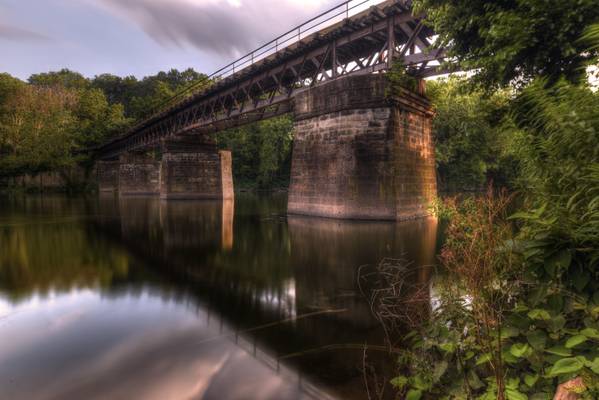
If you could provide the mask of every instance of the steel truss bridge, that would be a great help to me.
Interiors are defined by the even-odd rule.
[[[164,139],[178,135],[215,132],[291,112],[295,94],[348,75],[382,73],[389,70],[394,63],[401,63],[411,75],[422,78],[445,73],[442,63],[446,57],[446,49],[435,47],[435,33],[423,23],[423,16],[412,14],[410,0],[350,0],[304,23],[210,75],[202,88],[191,88],[179,94],[125,134],[97,148],[96,155],[99,159],[113,158],[124,152],[156,146]]]

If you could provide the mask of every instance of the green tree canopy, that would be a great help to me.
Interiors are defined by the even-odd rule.
[[[416,9],[426,13],[428,21],[439,35],[442,43],[451,45],[451,55],[457,58],[463,68],[476,71],[475,80],[487,87],[493,87],[511,84],[522,85],[537,76],[547,77],[549,83],[555,82],[562,76],[570,82],[579,82],[586,77],[584,65],[597,56],[597,48],[590,50],[583,41],[579,40],[586,27],[599,21],[599,8],[596,0],[447,0],[414,0]]]
[[[71,89],[86,89],[90,84],[89,80],[79,73],[71,71],[68,69],[63,69],[56,72],[50,72],[31,75],[28,80],[30,84],[38,86],[59,86]]]
[[[208,83],[206,75],[189,68],[183,71],[172,69],[167,72],[162,71],[154,75],[145,77],[140,80],[132,76],[122,78],[111,74],[104,74],[96,76],[91,82],[92,87],[100,89],[104,92],[110,104],[121,103],[124,107],[126,116],[138,119],[144,117],[157,106],[163,103],[179,92],[197,84]]]
[[[291,164],[292,130],[293,126],[292,119],[288,116],[282,116],[222,132],[217,137],[220,147],[231,150],[233,155],[233,170],[236,187],[249,187],[256,186],[262,188],[270,188],[288,185]]]
[[[77,74],[61,73],[41,74],[31,79],[37,84],[28,84],[6,74],[0,75],[0,175],[15,175],[62,169],[73,165],[82,158],[77,155],[77,150],[88,148],[104,141],[111,136],[121,132],[128,124],[120,104],[109,104],[102,91],[75,83]]]

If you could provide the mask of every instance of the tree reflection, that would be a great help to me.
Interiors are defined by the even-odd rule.
[[[239,195],[234,202],[204,201],[162,201],[154,197],[122,198],[113,195],[78,201],[63,199],[11,202],[0,211],[0,292],[13,299],[21,299],[49,291],[66,292],[76,288],[93,288],[112,298],[115,293],[139,299],[146,294],[189,307],[205,310],[213,321],[217,321],[277,362],[283,360],[302,374],[325,381],[344,397],[351,398],[350,393],[362,393],[363,343],[381,346],[383,342],[381,326],[373,316],[368,302],[357,287],[358,271],[362,265],[377,265],[381,259],[402,257],[411,260],[416,267],[434,263],[437,225],[435,220],[420,220],[403,223],[357,222],[285,216],[286,196]],[[410,278],[425,285],[430,280],[430,269],[420,267]]]

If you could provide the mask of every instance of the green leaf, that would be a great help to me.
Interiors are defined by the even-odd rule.
[[[487,363],[491,360],[491,353],[485,353],[479,357],[478,358],[476,362],[477,367],[479,365],[481,365]]]
[[[541,309],[534,309],[527,313],[529,318],[530,318],[534,320],[542,320],[546,321],[551,319],[550,313],[545,310]]]
[[[526,336],[529,343],[534,349],[539,350],[543,349],[545,347],[547,339],[547,336],[545,332],[541,330],[536,330],[532,332],[529,332]]]
[[[445,373],[448,367],[448,363],[446,361],[442,361],[437,363],[436,362],[435,368],[433,372],[433,381],[434,383],[438,382]]]
[[[570,266],[571,260],[571,256],[570,252],[566,250],[563,250],[549,258],[545,262],[545,269],[550,276],[555,276],[559,270],[563,270]]]
[[[445,352],[450,354],[454,353],[456,348],[455,344],[450,342],[446,342],[439,345],[438,347]]]
[[[588,272],[584,271],[578,271],[570,275],[570,278],[575,287],[577,291],[581,291],[586,287],[589,282],[591,278],[591,277]]]
[[[545,392],[534,393],[530,398],[530,400],[552,400],[553,398],[553,394],[552,394]]]
[[[588,338],[595,339],[599,339],[599,330],[598,330],[594,328],[584,328],[580,333]]]
[[[524,357],[529,354],[531,350],[530,346],[526,343],[514,343],[510,348],[510,353],[514,356],[518,358],[520,358]]]
[[[507,400],[528,400],[528,397],[524,394],[515,389],[511,388],[506,388],[506,392],[505,390]]]
[[[416,330],[413,330],[404,336],[404,340],[407,340],[412,338],[418,335],[420,333]]]
[[[420,400],[422,396],[422,391],[414,389],[410,389],[412,390],[409,390],[406,396],[406,400]]]
[[[589,339],[584,335],[577,335],[570,338],[566,341],[565,347],[569,349],[573,348],[587,341]]]
[[[533,306],[535,306],[541,302],[546,296],[547,292],[547,286],[542,284],[541,284],[536,287],[532,289],[528,298],[529,303]]]
[[[430,389],[431,385],[430,381],[428,379],[424,379],[421,375],[416,375],[413,380],[412,385],[414,388],[422,391]]]
[[[564,299],[563,295],[559,294],[555,294],[550,296],[546,299],[547,306],[548,306],[550,311],[553,315],[557,315],[561,312],[564,305]]]
[[[502,326],[500,333],[500,337],[502,340],[518,336],[520,334],[520,330],[517,328],[513,326],[504,326],[503,328]]]
[[[515,356],[511,353],[509,349],[504,349],[506,350],[502,351],[502,357],[505,362],[510,364],[514,364],[518,362],[519,360],[519,358]]]
[[[599,374],[599,357],[595,358],[589,367],[595,374]]]
[[[547,322],[548,327],[550,328],[552,332],[557,332],[561,330],[565,325],[566,321],[564,317],[565,316],[559,315],[557,317],[553,318]]]
[[[468,374],[468,382],[471,388],[475,390],[479,390],[485,386],[474,370],[471,370]]]
[[[584,367],[583,363],[577,358],[563,358],[554,364],[549,372],[549,376],[555,376],[567,374],[576,373]]]
[[[408,378],[404,376],[399,376],[394,378],[389,382],[393,385],[393,386],[399,389],[402,389],[408,382]]]
[[[520,382],[520,378],[509,378],[506,383],[506,388],[517,389],[519,386]]]
[[[539,375],[537,374],[533,375],[529,374],[525,374],[524,377],[524,381],[527,386],[532,387],[535,385],[539,378]]]
[[[572,354],[571,350],[566,348],[563,346],[556,346],[549,349],[545,350],[545,352],[556,355],[564,357],[570,356]]]

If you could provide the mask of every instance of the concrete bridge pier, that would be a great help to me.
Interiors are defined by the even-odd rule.
[[[118,190],[120,196],[153,195],[158,195],[160,191],[160,161],[157,161],[154,155],[142,152],[128,152],[120,156],[119,161],[119,169]]]
[[[295,101],[295,126],[290,189],[287,212],[294,214],[345,219],[388,220],[402,220],[423,217],[429,214],[429,206],[436,195],[434,148],[432,133],[432,109],[424,96],[405,90],[397,96],[390,96],[387,78],[382,74],[346,77],[313,88],[297,95]]]
[[[118,159],[113,160],[105,160],[97,162],[96,167],[96,173],[99,191],[102,192],[117,192],[119,183],[119,175],[120,163]]]
[[[160,188],[161,199],[233,199],[232,160],[231,151],[219,151],[213,138],[205,135],[196,134],[162,141],[162,154]]]

